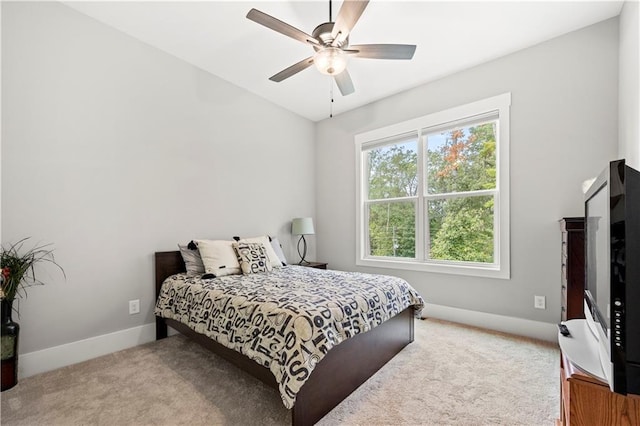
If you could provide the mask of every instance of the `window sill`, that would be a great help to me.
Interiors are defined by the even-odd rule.
[[[361,266],[374,267],[390,269],[410,270],[424,272],[449,274],[489,278],[506,279],[510,279],[510,271],[506,268],[501,268],[495,265],[485,266],[436,263],[428,263],[409,260],[405,259],[365,258],[356,260],[356,265]]]

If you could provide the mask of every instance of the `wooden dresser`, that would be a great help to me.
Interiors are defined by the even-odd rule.
[[[561,360],[560,378],[561,382],[560,418],[555,424],[562,425],[595,426],[640,425],[640,396],[625,396],[611,392],[608,385],[600,380],[577,369],[563,354]]]
[[[584,318],[583,300],[585,273],[584,250],[584,217],[568,217],[560,220],[562,236],[562,242],[561,259],[562,263],[561,280],[561,289],[562,293],[561,304],[561,321],[572,319]]]
[[[560,417],[555,424],[560,425],[597,426],[635,425],[640,426],[640,396],[625,396],[612,392],[607,384],[599,379],[580,370],[562,353],[560,373]],[[561,321],[584,318],[583,306],[585,273],[584,244],[585,238],[584,217],[568,217],[560,220],[562,239],[561,260],[562,264],[561,281],[562,296],[561,303],[562,308]]]

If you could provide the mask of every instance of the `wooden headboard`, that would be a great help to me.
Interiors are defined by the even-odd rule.
[[[167,277],[182,272],[186,272],[185,264],[179,251],[168,251],[166,252],[155,252],[155,275],[156,299],[159,296],[162,284]],[[156,340],[166,338],[168,334],[166,319],[156,316]]]
[[[179,251],[168,251],[164,252],[155,252],[155,274],[156,294],[156,298],[158,297],[163,281],[168,277],[175,274],[186,271],[185,264]]]

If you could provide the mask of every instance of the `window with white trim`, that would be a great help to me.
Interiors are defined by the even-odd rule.
[[[509,278],[509,115],[510,97],[509,93],[364,133],[356,136],[357,180],[357,265],[503,278]]]

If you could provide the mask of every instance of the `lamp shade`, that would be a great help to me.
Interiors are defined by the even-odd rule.
[[[305,218],[294,218],[292,221],[292,235],[311,235],[315,234],[313,222],[312,218],[307,217]]]

